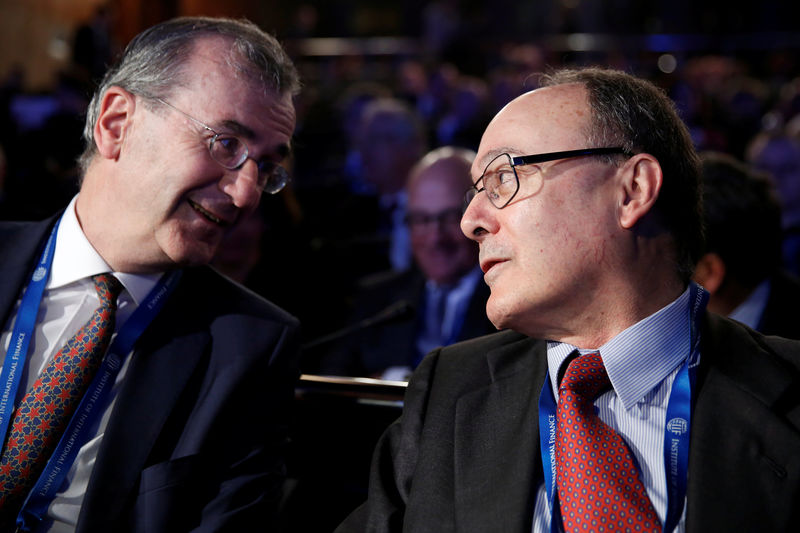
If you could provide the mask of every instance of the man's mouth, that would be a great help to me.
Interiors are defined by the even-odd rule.
[[[212,222],[220,226],[227,226],[228,222],[218,217],[190,199],[189,198],[188,202],[191,207],[197,212]]]
[[[486,273],[494,266],[505,261],[506,260],[500,259],[492,259],[488,260],[480,261],[480,267],[484,274]]]

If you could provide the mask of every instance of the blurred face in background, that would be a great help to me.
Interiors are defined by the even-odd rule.
[[[469,164],[460,158],[453,157],[439,160],[417,172],[408,184],[408,224],[410,229],[412,250],[415,261],[427,279],[441,285],[446,285],[455,283],[472,268],[476,267],[478,260],[478,248],[476,243],[466,238],[459,227],[462,212],[464,191],[471,185],[469,170]]]
[[[371,184],[379,195],[395,194],[402,189],[413,166],[422,155],[424,143],[418,130],[411,110],[407,109],[396,102],[379,100],[368,106],[364,112],[365,116],[358,133],[358,147],[363,167],[364,179]]]

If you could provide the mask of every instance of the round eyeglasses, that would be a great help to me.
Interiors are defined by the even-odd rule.
[[[488,163],[483,173],[467,191],[465,195],[465,208],[478,193],[485,191],[492,205],[498,209],[502,209],[510,203],[518,192],[520,187],[519,179],[515,167],[561,159],[584,156],[622,154],[629,157],[634,155],[622,147],[605,147],[563,151],[514,157],[507,153],[499,154]]]
[[[212,134],[208,143],[208,150],[212,159],[225,168],[233,170],[242,166],[249,156],[249,149],[246,143],[239,137],[231,134],[217,132],[208,125],[160,98],[156,97],[154,100],[185,116]],[[288,173],[282,166],[270,161],[265,160],[255,161],[258,172],[257,176],[256,187],[260,192],[266,192],[270,194],[275,194],[284,188],[290,179]]]

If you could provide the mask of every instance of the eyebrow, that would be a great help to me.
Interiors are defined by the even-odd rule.
[[[499,155],[507,153],[510,155],[512,155],[520,152],[517,148],[506,146],[502,146],[489,151],[481,158],[480,165],[484,169],[488,163]]]
[[[228,130],[231,134],[242,136],[250,140],[255,139],[255,132],[250,128],[244,125],[239,122],[234,120],[227,119],[219,122],[220,128]]]
[[[220,122],[219,127],[230,132],[231,134],[244,137],[247,141],[253,141],[256,137],[255,132],[250,128],[234,120],[227,119]],[[284,143],[279,145],[275,148],[275,152],[283,159],[287,158],[292,152],[290,145]]]

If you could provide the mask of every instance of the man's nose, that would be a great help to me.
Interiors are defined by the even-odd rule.
[[[488,200],[486,194],[482,192],[473,197],[467,207],[462,217],[460,225],[462,233],[468,238],[479,242],[486,233],[495,230],[497,225],[495,216],[497,209],[492,206]]]
[[[232,198],[234,205],[243,210],[247,210],[255,208],[260,200],[261,195],[261,191],[258,185],[258,166],[254,160],[247,158],[241,166],[236,169],[230,170],[223,179],[220,186],[223,192]]]

